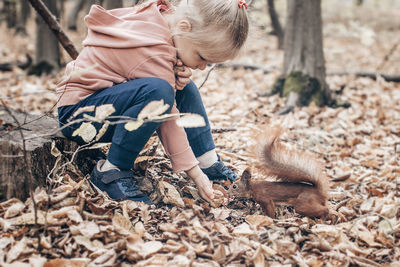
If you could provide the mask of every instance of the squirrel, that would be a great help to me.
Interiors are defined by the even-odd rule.
[[[249,167],[244,171],[240,179],[231,184],[228,190],[229,197],[244,198],[252,198],[259,203],[269,217],[275,218],[275,206],[274,202],[283,202],[293,206],[297,213],[310,217],[320,217],[325,218],[329,213],[328,202],[329,180],[323,171],[323,167],[315,157],[305,151],[298,151],[288,148],[280,142],[280,137],[283,130],[281,127],[275,127],[269,130],[267,134],[261,134],[258,139],[255,148],[257,161],[256,166],[264,175],[276,178],[281,181],[274,182],[263,180],[255,180],[251,179],[251,172]]]

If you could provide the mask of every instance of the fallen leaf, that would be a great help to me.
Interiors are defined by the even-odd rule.
[[[90,259],[86,258],[74,258],[72,259],[55,259],[47,261],[43,266],[44,267],[85,267],[90,261]]]
[[[185,204],[184,203],[179,193],[173,185],[164,181],[160,181],[159,184],[159,188],[161,193],[163,197],[163,202],[166,204],[171,204],[175,205],[179,207],[184,207]]]

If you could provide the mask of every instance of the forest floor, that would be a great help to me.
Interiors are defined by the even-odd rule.
[[[381,77],[375,80],[348,75],[328,75],[327,82],[338,97],[349,102],[352,107],[335,109],[315,106],[296,108],[293,113],[282,116],[275,115],[285,104],[285,100],[277,96],[264,96],[280,73],[284,53],[276,48],[276,38],[267,34],[271,29],[263,6],[256,1],[256,8],[251,14],[253,25],[247,47],[233,63],[257,65],[273,71],[220,68],[212,70],[205,84],[200,90],[213,128],[225,130],[214,134],[218,152],[222,159],[239,174],[247,167],[254,166],[255,159],[250,152],[256,130],[267,132],[274,124],[286,128],[281,141],[292,149],[309,151],[319,157],[331,182],[329,219],[312,219],[298,215],[289,205],[278,205],[275,219],[268,218],[256,203],[250,200],[210,205],[198,198],[193,183],[180,174],[174,174],[157,138],[152,138],[137,163],[138,171],[143,177],[142,188],[150,194],[156,205],[150,206],[129,202],[115,202],[101,196],[92,189],[83,175],[72,166],[54,173],[51,182],[53,190],[37,189],[34,194],[38,207],[36,224],[34,219],[32,201],[13,199],[0,203],[0,266],[51,266],[128,266],[134,263],[138,266],[240,266],[265,266],[265,262],[272,266],[400,266],[400,83],[387,82]],[[327,72],[377,72],[400,75],[400,22],[400,4],[395,1],[368,1],[362,6],[356,6],[350,1],[323,1],[324,44]],[[0,97],[10,108],[38,114],[53,110],[50,114],[55,115],[55,87],[64,70],[55,75],[38,77],[28,75],[16,67],[12,72],[0,72]],[[11,36],[0,44],[0,63],[24,58],[25,53],[33,54],[34,48],[32,25],[28,37],[15,37],[2,23],[0,27],[0,36]],[[209,68],[204,72],[194,71],[193,79],[198,85],[204,81]],[[84,36],[84,28],[77,33],[69,32],[77,46]],[[253,169],[253,176],[263,180],[262,175]],[[284,7],[278,4],[278,11],[284,15]]]

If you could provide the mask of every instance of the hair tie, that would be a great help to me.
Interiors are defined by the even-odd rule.
[[[238,0],[238,4],[239,8],[245,7],[247,10],[248,5],[247,7],[247,4],[245,0]]]
[[[160,1],[157,1],[157,5],[160,12],[163,12],[168,11],[169,7],[166,1],[162,0],[158,0]]]

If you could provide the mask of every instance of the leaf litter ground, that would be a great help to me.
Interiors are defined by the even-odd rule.
[[[174,174],[157,138],[152,138],[135,164],[135,169],[140,176],[142,189],[150,194],[156,205],[152,206],[130,202],[115,202],[94,190],[74,165],[64,165],[63,156],[53,150],[53,155],[60,158],[57,170],[48,182],[49,188],[35,190],[34,197],[37,207],[35,216],[32,200],[11,199],[0,203],[0,265],[9,266],[130,266],[163,266],[263,266],[267,263],[272,266],[376,266],[400,264],[399,184],[400,180],[400,84],[351,76],[328,76],[329,87],[341,98],[351,103],[351,107],[347,109],[320,108],[315,106],[296,108],[295,113],[277,117],[276,112],[284,106],[284,100],[276,96],[262,97],[278,76],[283,54],[275,48],[276,40],[265,33],[270,30],[262,5],[251,14],[257,21],[244,54],[235,60],[236,63],[259,65],[278,70],[264,75],[263,70],[225,69],[214,69],[201,91],[213,128],[217,149],[222,159],[239,174],[247,167],[253,165],[254,159],[250,153],[254,132],[279,124],[287,128],[282,142],[297,149],[305,149],[317,154],[325,163],[326,171],[332,182],[330,202],[332,215],[328,220],[312,219],[299,216],[289,206],[279,206],[274,220],[265,216],[257,204],[249,200],[228,202],[222,185],[214,185],[219,199],[211,205],[201,200],[193,183],[180,174]],[[346,6],[340,15],[330,11],[339,8],[332,3],[324,4],[325,54],[328,72],[363,70],[374,71],[380,66],[380,71],[391,74],[400,74],[400,48],[392,53],[387,61],[383,58],[399,40],[391,37],[400,35],[399,18],[394,19],[399,6],[388,8],[389,1],[382,1],[383,5],[369,2],[363,7]],[[0,73],[1,96],[11,108],[40,114],[52,109],[56,100],[54,89],[63,71],[56,76],[32,77],[17,69],[9,73]],[[29,38],[15,37],[0,45],[2,62],[23,58],[23,51],[32,51]],[[206,73],[195,72],[193,78],[198,85],[202,82]],[[10,34],[2,25],[2,34]],[[263,179],[254,169],[254,177]],[[77,41],[82,37],[71,33]]]

